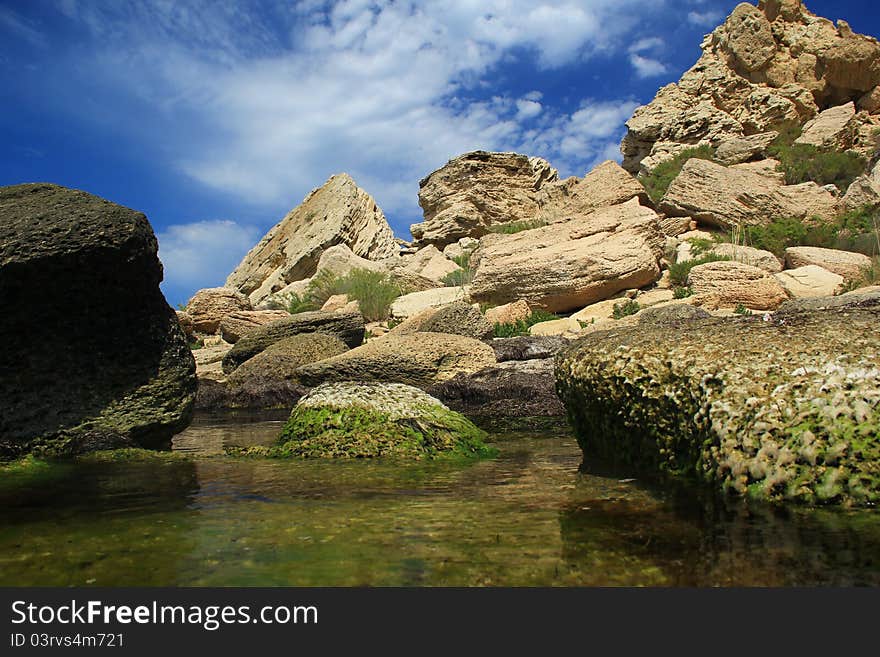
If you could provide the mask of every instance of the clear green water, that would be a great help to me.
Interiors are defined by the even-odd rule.
[[[175,449],[192,454],[192,458],[152,462],[83,463],[54,466],[36,474],[7,478],[0,486],[0,585],[213,585],[437,586],[530,585],[668,585],[679,586],[880,585],[880,512],[819,509],[776,510],[713,500],[685,491],[665,493],[622,472],[612,472],[592,463],[579,472],[581,454],[567,428],[491,435],[501,454],[497,459],[464,465],[252,460],[237,460],[222,455],[223,444],[266,444],[280,432],[281,420],[201,418],[175,440]]]

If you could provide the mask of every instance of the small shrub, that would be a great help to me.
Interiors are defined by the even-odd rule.
[[[800,134],[800,129],[787,127],[780,130],[780,134],[768,149],[768,154],[779,161],[778,170],[785,175],[786,183],[790,185],[813,181],[821,185],[834,184],[844,193],[855,178],[865,173],[868,163],[865,158],[854,152],[820,148],[812,145],[794,143]]]
[[[315,302],[306,297],[305,298],[295,293],[291,293],[287,298],[287,304],[283,309],[292,314],[296,314],[304,312],[312,311],[320,309],[315,303]]]
[[[718,243],[714,240],[702,238],[691,238],[687,240],[691,246],[691,254],[696,257],[708,252],[712,250]]]
[[[680,286],[673,289],[673,299],[682,299],[687,298],[694,295],[694,293],[692,288],[684,286]]]
[[[449,273],[440,280],[448,287],[464,286],[472,282],[475,273],[470,266],[470,252],[465,252],[460,255],[452,258],[452,261],[456,263],[461,269]]]
[[[726,261],[730,261],[731,257],[721,256],[713,253],[709,253],[699,257],[680,263],[671,264],[669,268],[670,276],[670,282],[676,287],[685,287],[689,273],[696,266],[713,262]]]
[[[839,228],[836,224],[820,223],[819,219],[814,219],[817,223],[811,225],[805,224],[802,220],[793,217],[777,219],[765,226],[747,226],[743,228],[745,242],[755,248],[769,251],[782,258],[786,248],[794,246],[812,246],[832,248],[836,245]]]
[[[738,303],[733,312],[739,315],[748,316],[753,313],[748,309],[741,303]]]
[[[620,304],[615,304],[612,315],[613,319],[618,320],[638,313],[641,309],[640,304],[636,301],[632,299],[627,299],[626,301]]]
[[[546,226],[548,222],[538,219],[532,220],[524,220],[492,225],[488,229],[489,233],[508,234],[514,234],[525,231]]]
[[[666,193],[673,180],[678,176],[687,161],[695,158],[699,159],[712,160],[716,150],[709,146],[700,146],[684,150],[671,159],[658,165],[647,175],[642,177],[641,181],[653,202],[658,203]]]
[[[189,340],[188,343],[190,350],[194,351],[200,349],[204,347],[204,343],[203,339],[197,339],[195,340]]]
[[[340,294],[341,278],[327,270],[320,270],[312,278],[303,299],[319,308],[323,306],[330,297],[336,294]]]
[[[360,269],[354,269],[341,278],[324,270],[318,273],[309,284],[307,300],[320,308],[332,295],[345,294],[351,299],[358,301],[361,313],[368,322],[386,320],[389,316],[392,302],[406,291],[391,280],[386,273]]]
[[[560,319],[559,316],[540,309],[533,311],[529,317],[525,320],[520,320],[514,323],[507,323],[503,324],[497,323],[494,326],[494,336],[499,338],[514,337],[522,335],[529,335],[529,329],[534,325],[538,323]]]

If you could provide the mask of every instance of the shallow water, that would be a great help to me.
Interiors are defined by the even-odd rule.
[[[170,585],[193,586],[304,585],[349,586],[420,585],[662,585],[683,586],[880,585],[880,512],[819,509],[778,510],[716,500],[688,491],[664,492],[623,472],[592,463],[579,473],[582,457],[567,427],[491,434],[500,457],[471,464],[286,461],[224,457],[223,445],[268,444],[279,434],[282,419],[261,417],[200,417],[175,440],[175,448],[194,458],[151,462],[60,464],[38,474],[7,481],[0,487],[0,585]]]

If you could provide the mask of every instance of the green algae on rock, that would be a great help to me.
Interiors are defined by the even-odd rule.
[[[281,435],[279,445],[230,450],[234,454],[251,454],[278,457],[327,458],[360,458],[387,457],[407,459],[460,458],[488,457],[496,453],[483,442],[486,434],[463,416],[417,388],[401,384],[340,382],[321,385],[302,398],[292,412]]]
[[[674,476],[694,477],[714,484],[723,491],[770,500],[817,504],[872,505],[880,500],[880,294],[872,298],[821,310],[805,310],[742,318],[693,318],[672,331],[663,322],[594,333],[561,353],[556,360],[557,388],[584,454],[592,454]]]

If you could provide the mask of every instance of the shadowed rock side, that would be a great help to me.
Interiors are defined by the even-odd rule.
[[[760,316],[739,319],[697,318],[680,322],[678,331],[663,322],[599,332],[580,340],[556,358],[557,388],[584,453],[675,476],[694,477],[710,482],[722,491],[772,500],[869,506],[880,501],[880,351],[880,293],[828,301],[824,310],[799,309],[823,306],[817,301],[783,310],[765,320]]]
[[[159,288],[163,269],[157,259],[157,241],[145,215],[80,191],[42,183],[0,188],[0,344],[0,457],[10,457],[33,451],[60,455],[123,446],[157,447],[165,444],[189,423],[196,387],[195,364],[174,311],[168,306]]]

